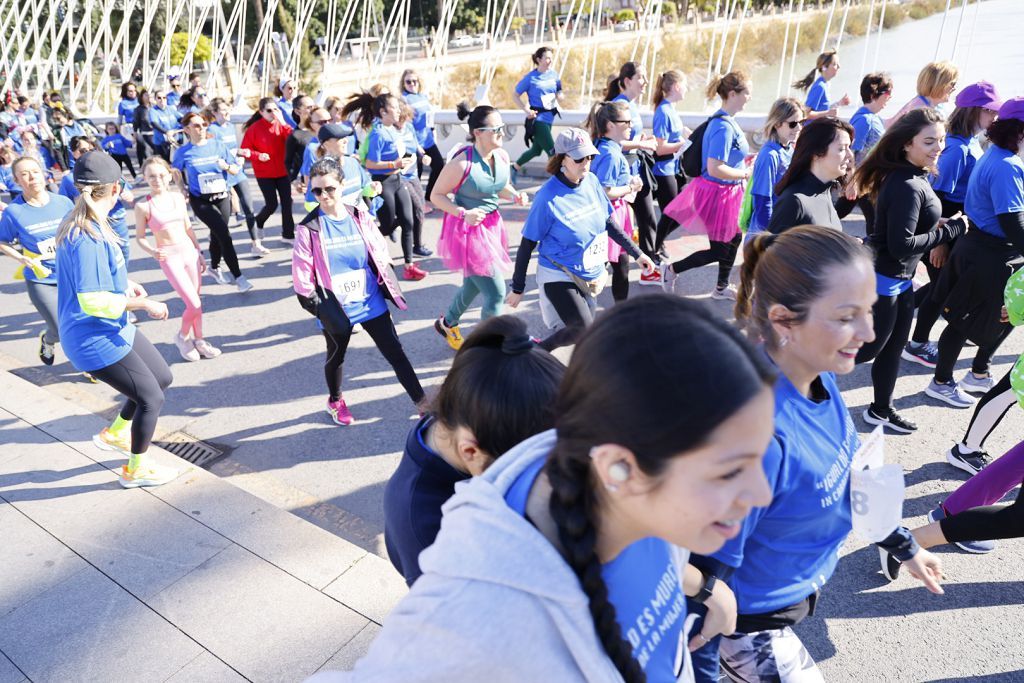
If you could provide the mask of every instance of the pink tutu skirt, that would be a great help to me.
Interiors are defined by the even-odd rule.
[[[508,254],[508,237],[499,211],[495,210],[487,215],[481,223],[475,226],[470,226],[463,220],[449,214],[445,214],[438,244],[438,254],[448,269],[455,271],[462,271],[464,276],[495,276],[501,273],[511,273],[513,264]]]
[[[738,220],[744,193],[743,183],[725,185],[699,177],[689,182],[684,188],[664,209],[664,213],[677,222],[683,231],[692,234],[706,234],[711,241],[728,242],[740,231]]]
[[[632,237],[634,231],[630,204],[624,198],[619,198],[611,201],[613,209],[612,216],[628,237]],[[617,262],[619,258],[624,251],[622,247],[612,240],[608,240],[608,258],[609,262],[613,263]]]

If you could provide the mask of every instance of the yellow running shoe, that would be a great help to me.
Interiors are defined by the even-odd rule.
[[[107,428],[103,428],[100,433],[94,435],[92,439],[95,446],[99,449],[105,451],[113,451],[120,452],[126,455],[130,455],[130,434],[126,432],[119,436],[116,435]]]
[[[127,465],[122,466],[119,482],[124,488],[149,487],[160,486],[176,479],[182,472],[176,469],[159,465],[154,463],[143,463],[130,472]]]
[[[463,341],[458,325],[448,326],[445,321],[444,315],[442,315],[434,322],[434,328],[441,336],[445,338],[447,342],[452,349],[457,351],[461,348]]]

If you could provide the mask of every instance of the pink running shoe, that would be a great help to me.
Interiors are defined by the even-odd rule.
[[[354,418],[342,397],[337,401],[333,402],[328,399],[326,410],[331,416],[333,421],[338,425],[347,426],[354,423]]]

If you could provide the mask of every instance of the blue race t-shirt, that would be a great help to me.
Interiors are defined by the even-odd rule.
[[[307,179],[307,188],[304,196],[305,202],[318,202],[311,190],[311,182],[309,174],[313,164],[319,159],[316,152],[320,144],[319,140],[314,137],[305,147],[303,153],[303,160],[300,169],[299,174]]]
[[[562,84],[558,74],[552,68],[542,73],[534,69],[525,75],[517,84],[515,88],[517,95],[527,93],[530,108],[554,109],[558,107],[556,94],[562,90]],[[551,124],[554,120],[554,112],[549,112],[538,113],[536,121]]]
[[[549,179],[537,192],[522,231],[522,237],[538,242],[539,262],[541,266],[554,270],[560,270],[556,262],[584,280],[595,280],[605,268],[607,260],[607,221],[613,210],[609,200],[596,176],[588,172],[578,187],[570,187],[556,176]]]
[[[165,132],[169,132],[178,129],[178,117],[175,111],[171,106],[167,106],[162,109],[156,106],[152,106],[149,111],[149,117],[150,123],[153,128],[153,140],[155,145],[161,145],[167,142],[167,136]],[[171,105],[169,92],[167,103]]]
[[[679,143],[682,139],[683,125],[674,104],[666,100],[662,100],[655,109],[652,122],[652,132],[655,137],[671,143]],[[660,176],[671,176],[677,174],[679,161],[676,157],[662,161],[654,161],[653,174]]]
[[[293,116],[293,107],[292,102],[283,97],[277,100],[277,104],[285,123],[294,129],[299,128]]]
[[[945,193],[947,200],[963,204],[966,197],[970,179],[977,162],[983,156],[983,151],[977,137],[965,137],[951,134],[946,137],[946,144],[937,162],[937,174],[931,177],[933,191]]]
[[[597,157],[592,162],[590,171],[596,176],[602,186],[606,188],[620,187],[629,184],[631,177],[631,170],[622,150],[621,143],[603,137],[598,139],[596,146],[598,153]]]
[[[130,239],[126,208],[120,198],[115,203],[107,218],[109,226],[122,241],[120,246],[126,265],[129,261],[130,249]],[[74,184],[72,174],[67,174],[62,180],[58,190],[59,193],[73,202],[81,194]]]
[[[791,161],[793,152],[793,146],[784,147],[773,139],[769,139],[762,147],[754,161],[751,178],[751,194],[758,199],[758,206],[765,206],[767,211],[762,212],[754,211],[751,215],[748,232],[752,234],[765,230],[778,197],[774,191],[774,186],[786,172]]]
[[[829,373],[820,374],[821,386],[827,394],[826,400],[815,401],[801,394],[781,372],[775,384],[775,432],[764,457],[764,469],[773,493],[770,506],[753,510],[744,521],[739,535],[730,541],[713,557],[736,569],[729,583],[735,594],[740,614],[760,614],[796,604],[825,585],[835,570],[839,549],[853,527],[849,490],[849,476],[852,457],[859,445],[859,437],[833,375]]]
[[[630,134],[627,140],[634,140],[643,134],[643,122],[639,107],[635,101],[629,99],[624,93],[620,93],[611,101],[622,101],[628,104],[630,111]]]
[[[117,246],[90,237],[76,230],[57,246],[58,298],[58,318],[62,349],[76,368],[83,372],[92,372],[116,363],[130,352],[134,341],[136,329],[128,320],[127,310],[117,319],[95,317],[82,311],[78,298],[79,294],[98,292],[125,293],[127,289],[127,273],[122,252]]]
[[[104,151],[111,155],[116,155],[127,156],[131,142],[121,134],[114,134],[104,137],[101,141],[101,146]]]
[[[50,284],[56,284],[56,250],[55,239],[59,225],[73,207],[73,203],[59,194],[48,193],[48,203],[41,207],[32,206],[19,197],[17,201],[13,202],[0,215],[0,241],[10,243],[17,241],[27,250],[42,257],[42,263],[52,272],[45,278],[40,278],[29,268],[22,268],[24,277],[28,280]]]
[[[972,223],[984,232],[1005,239],[1005,234],[999,225],[997,215],[1024,212],[1024,160],[1014,153],[992,144],[985,152],[974,168],[971,181],[968,185],[965,201],[965,211]]]
[[[743,166],[744,160],[749,150],[749,146],[745,136],[733,117],[726,115],[723,110],[718,110],[708,122],[702,142],[702,150],[704,158],[702,162],[702,175],[705,179],[721,184],[739,184],[740,180],[724,180],[711,177],[707,170],[707,164],[709,157],[725,162],[728,166],[739,169]]]
[[[342,200],[346,205],[355,206],[362,198],[363,188],[371,183],[372,179],[356,157],[349,155],[342,158],[342,169],[344,180],[342,187]]]
[[[625,548],[612,560],[602,565],[601,572],[623,636],[631,645],[633,655],[651,683],[676,683],[682,673],[684,659],[681,648],[686,646],[683,630],[686,614],[686,603],[679,577],[682,568],[676,566],[671,546],[660,538],[648,537],[635,542]],[[545,458],[539,458],[522,471],[506,492],[505,499],[510,508],[524,516],[529,493],[545,462]]]
[[[173,166],[185,175],[189,193],[196,195],[214,195],[226,193],[228,187],[228,172],[220,168],[217,162],[222,161],[230,165],[237,165],[237,160],[219,140],[208,138],[202,145],[195,145],[190,142],[178,149],[173,158]]]
[[[237,152],[239,144],[235,125],[228,120],[223,124],[219,124],[215,122],[210,124],[208,129],[209,133],[222,143],[235,158],[234,164],[240,166],[240,172],[234,175],[228,174],[228,186],[233,187],[247,180],[244,168],[244,159],[237,156]]]
[[[404,144],[407,155],[415,153],[419,144],[415,130],[411,122],[405,125],[401,132],[402,140]],[[417,164],[412,164],[408,169],[402,172],[403,179],[409,180],[413,180],[417,178],[419,173]]]
[[[374,162],[394,161],[399,159],[407,154],[406,146],[404,142],[402,133],[392,126],[386,126],[376,121],[366,141],[366,159]],[[386,168],[374,173],[387,173]]]
[[[336,220],[320,213],[322,236],[332,283],[332,288],[348,319],[354,325],[383,315],[387,310],[386,300],[377,283],[377,277],[371,268],[366,246],[353,218],[346,214]]]
[[[863,105],[851,117],[850,122],[854,130],[854,137],[851,148],[855,153],[865,154],[872,149],[885,132],[885,126],[881,117]]]
[[[117,110],[118,118],[118,123],[133,123],[134,111],[139,107],[139,102],[137,98],[135,99],[124,99],[120,100]]]
[[[809,111],[818,112],[830,110],[831,106],[829,96],[829,87],[828,82],[820,74],[807,91],[807,95],[805,101],[805,105]]]
[[[18,199],[22,194],[22,188],[15,182],[12,169],[10,165],[0,166],[0,183],[9,193],[12,201]]]
[[[418,145],[425,150],[435,145],[434,130],[434,109],[428,97],[420,93],[404,92],[402,96],[414,111],[412,122],[415,132]]]

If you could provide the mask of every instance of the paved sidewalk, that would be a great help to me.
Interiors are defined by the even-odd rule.
[[[321,669],[347,669],[366,650],[384,616],[406,590],[400,576],[382,559],[161,450],[154,452],[159,461],[187,470],[178,480],[157,489],[122,490],[114,473],[124,459],[95,449],[90,438],[105,422],[53,393],[5,372],[0,372],[0,643],[0,683],[60,681],[298,681]]]

